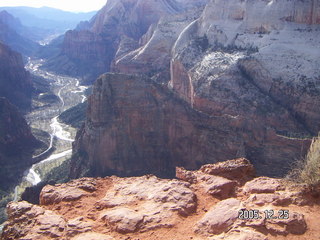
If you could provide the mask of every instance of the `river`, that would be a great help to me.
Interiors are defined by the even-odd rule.
[[[67,76],[63,76],[52,72],[45,71],[39,68],[45,61],[41,59],[35,59],[29,58],[25,68],[34,75],[44,78],[49,82],[51,91],[57,96],[59,101],[39,107],[35,107],[26,117],[28,122],[31,127],[50,133],[50,142],[48,148],[41,153],[33,156],[36,159],[46,156],[43,160],[33,165],[25,174],[20,184],[15,187],[14,196],[14,201],[19,200],[19,196],[27,186],[36,185],[42,181],[44,175],[70,157],[72,153],[72,144],[77,130],[58,121],[58,117],[60,113],[86,100],[85,91],[88,87],[80,85],[80,79]]]

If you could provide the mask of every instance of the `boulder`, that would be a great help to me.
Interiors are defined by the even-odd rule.
[[[177,178],[184,181],[191,183],[195,183],[197,181],[197,177],[195,175],[192,171],[189,171],[182,167],[176,167],[176,178]]]
[[[241,206],[241,201],[234,198],[230,198],[222,201],[215,205],[197,222],[195,230],[196,233],[200,233],[205,235],[212,234],[220,234],[226,232],[232,228],[232,226],[238,217],[238,212]]]
[[[303,214],[295,212],[290,212],[290,209],[288,218],[284,218],[284,215],[279,215],[279,212],[276,210],[274,210],[274,215],[270,218],[265,218],[265,216],[261,211],[259,215],[263,218],[257,219],[238,219],[234,226],[244,226],[253,228],[258,230],[262,232],[267,232],[276,235],[286,235],[290,234],[299,235],[304,234],[307,230],[307,225]]]
[[[139,224],[141,224],[143,220],[144,216],[140,213],[138,213],[135,211],[131,209],[122,207],[123,208],[115,208],[111,210],[102,212],[100,216],[105,222],[105,223],[111,227],[111,229],[117,232],[122,233],[129,233],[137,231],[139,228]]]
[[[271,232],[278,234],[285,235],[292,234],[299,235],[304,234],[307,230],[307,225],[304,218],[304,215],[296,212],[291,213],[290,211],[289,214],[289,218],[287,219],[268,219],[265,224],[266,229]]]
[[[55,213],[49,210],[45,210],[44,208],[30,204],[24,201],[20,202],[13,202],[8,205],[8,215],[10,222],[7,222],[3,230],[1,237],[1,239],[41,239],[62,238],[66,229],[66,221],[62,216]]]
[[[230,179],[235,179],[238,181],[244,179],[246,180],[254,177],[255,173],[253,165],[247,159],[243,158],[239,158],[239,159],[230,160],[218,163],[212,164],[208,164],[201,167],[200,170],[204,173],[212,175],[221,176]]]
[[[96,190],[95,184],[96,185],[95,179],[85,178],[84,178],[78,181],[72,181],[66,184],[61,184],[54,186],[48,185],[43,188],[40,194],[40,203],[41,205],[45,205],[56,204],[62,201],[73,201],[81,198],[82,197],[87,195]]]
[[[218,198],[223,199],[227,198],[231,196],[235,193],[235,188],[237,184],[237,182],[228,179],[223,177],[207,175],[208,176],[205,176],[199,177],[199,185],[203,187],[207,193],[213,196]]]
[[[243,192],[247,194],[260,193],[273,193],[280,190],[284,190],[285,186],[283,184],[280,179],[276,179],[265,177],[260,177],[253,179],[253,180],[246,183],[243,188]]]

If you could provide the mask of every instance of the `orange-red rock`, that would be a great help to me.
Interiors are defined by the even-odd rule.
[[[239,214],[238,212],[241,207],[241,201],[234,198],[223,200],[217,204],[207,212],[199,222],[197,223],[195,231],[198,233],[207,234],[214,234],[216,235],[221,233],[230,230],[232,226],[237,219]]]
[[[257,193],[273,193],[277,191],[278,190],[284,189],[285,187],[281,181],[280,179],[274,179],[266,177],[258,177],[246,183],[243,188],[243,191],[248,194]]]
[[[7,209],[9,219],[4,228],[0,240],[17,239],[49,239],[78,240],[89,239],[113,240],[137,239],[160,240],[175,239],[220,240],[224,239],[231,240],[274,240],[278,239],[303,240],[316,239],[319,234],[319,228],[317,220],[320,216],[320,208],[318,200],[310,192],[306,192],[305,186],[291,183],[282,179],[283,187],[279,188],[272,188],[273,193],[244,193],[243,186],[253,182],[256,189],[263,189],[265,183],[275,183],[279,179],[263,178],[257,178],[246,183],[241,181],[229,180],[220,176],[210,175],[200,170],[187,173],[197,178],[191,183],[181,180],[161,179],[151,175],[126,178],[112,177],[92,179],[86,178],[75,180],[71,182],[50,187],[50,192],[46,188],[40,195],[47,200],[39,206],[30,204],[26,202],[10,203]],[[206,191],[204,185],[208,180],[216,179],[238,183],[234,188],[232,197],[222,200]],[[258,219],[243,214],[246,218],[239,219],[239,211],[249,211],[254,209],[260,211]],[[62,195],[78,190],[87,189],[86,194],[65,200]],[[280,206],[275,203],[282,197],[295,196],[289,205]],[[231,162],[235,163],[240,161],[235,160],[224,163],[226,169],[222,169],[222,164],[211,165],[211,169],[221,168],[222,172],[226,171]],[[265,210],[272,211],[275,219],[267,218],[264,214]],[[288,219],[278,212],[283,210],[288,211]],[[301,208],[300,204],[302,199],[308,199]]]

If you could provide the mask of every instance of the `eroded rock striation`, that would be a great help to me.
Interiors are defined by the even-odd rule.
[[[173,177],[175,166],[183,166],[194,169],[203,163],[207,163],[222,159],[227,154],[231,159],[236,155],[239,148],[240,136],[234,126],[233,119],[226,117],[212,117],[195,111],[160,85],[156,84],[144,77],[111,73],[100,76],[94,86],[92,95],[88,100],[87,118],[85,124],[77,134],[76,140],[73,146],[74,152],[71,164],[71,177],[75,178],[83,175],[102,176],[113,174],[128,176],[152,173],[160,176]]]
[[[272,162],[270,152],[280,152],[270,148],[276,141],[285,142],[287,138],[300,139],[319,133],[319,106],[313,103],[319,102],[319,53],[319,1],[236,1],[210,1],[206,6],[201,16],[182,31],[174,46],[172,51],[170,87],[183,99],[196,109],[211,115],[229,115],[238,119],[238,123],[244,131],[243,153],[256,164],[258,173],[270,175],[266,170],[260,170],[258,161]],[[292,157],[287,155],[286,159],[278,155],[275,159],[280,162],[291,161]],[[251,147],[253,138],[258,147]]]
[[[307,133],[317,134],[319,130],[319,109],[312,102],[319,102],[319,52],[319,1],[255,1],[236,1],[212,1],[207,4],[201,16],[184,30],[177,40],[173,49],[170,86],[183,98],[199,110],[215,114],[229,114],[235,116],[239,115],[239,108],[245,110],[247,116],[253,115],[255,120],[261,116],[269,120],[267,124],[281,135],[293,137],[302,136]],[[286,119],[288,128],[279,125],[274,127],[273,113]],[[306,131],[299,130],[296,126],[290,127],[289,121],[299,125]],[[245,125],[256,125],[250,121]],[[223,100],[216,99],[220,96]]]
[[[115,176],[103,178],[81,178],[67,183],[44,187],[40,196],[40,205],[33,205],[25,201],[9,203],[7,209],[9,218],[5,225],[1,239],[84,239],[148,239],[152,240],[171,239],[196,239],[200,240],[237,239],[314,239],[318,236],[319,199],[313,197],[309,189],[302,185],[297,185],[281,179],[265,178],[255,178],[253,165],[246,159],[242,158],[216,164],[209,164],[196,171],[188,171],[182,168],[177,169],[177,179],[162,179],[149,175],[139,177],[121,178]],[[213,195],[211,190],[218,190],[229,193],[223,197]],[[230,181],[234,183],[232,187],[211,181],[218,178],[220,183]],[[247,214],[252,210],[259,211],[257,218]],[[215,174],[217,169],[221,170],[223,176]],[[193,180],[189,182],[191,175]]]
[[[61,72],[79,76],[92,81],[98,76],[103,73],[109,71],[111,63],[116,55],[118,56],[130,50],[134,50],[139,44],[139,39],[145,34],[151,26],[156,24],[160,18],[173,15],[183,11],[192,4],[190,0],[188,5],[184,5],[181,1],[169,0],[152,0],[148,1],[140,0],[109,0],[106,4],[87,24],[81,24],[76,30],[68,31],[65,35],[61,51],[59,55],[49,60],[46,67],[53,68]],[[205,1],[200,1],[197,5]]]
[[[163,172],[172,173],[175,166],[180,165],[194,169],[201,164],[217,162],[226,158],[247,157],[254,163],[259,174],[271,176],[283,176],[289,169],[293,161],[306,153],[312,136],[317,135],[319,130],[320,110],[318,104],[313,104],[319,101],[319,61],[320,47],[319,8],[319,1],[234,1],[201,1],[198,6],[190,7],[191,1],[177,1],[175,11],[162,1],[157,2],[162,6],[163,13],[154,18],[141,20],[141,27],[146,26],[144,31],[139,31],[130,25],[132,32],[128,30],[128,22],[120,19],[115,26],[118,30],[107,36],[119,37],[119,41],[109,40],[116,45],[111,63],[111,70],[119,73],[143,75],[144,83],[137,79],[137,83],[130,84],[131,89],[125,91],[128,77],[117,75],[107,75],[95,85],[95,90],[89,107],[86,125],[78,135],[78,139],[75,145],[75,157],[73,176],[80,176],[86,168],[94,175],[115,173],[124,175]],[[113,11],[123,4],[124,16],[134,16],[145,3],[150,7],[155,3],[140,1],[129,1],[125,3],[120,1],[104,8],[92,22],[91,30],[81,30],[91,32],[98,32],[107,30],[112,16],[105,13]],[[153,89],[152,81],[163,86]],[[130,2],[134,7],[129,10],[124,7]],[[166,95],[166,103],[162,103],[162,94]],[[188,3],[185,8],[179,7],[182,2]],[[167,108],[171,108],[174,113],[167,114]],[[139,92],[138,87],[151,94]],[[114,94],[118,90],[124,92],[120,95]],[[165,113],[163,119],[158,112]],[[111,79],[116,76],[118,83]],[[146,106],[156,110],[147,110]],[[100,167],[94,167],[94,162]],[[149,23],[144,25],[143,20]]]
[[[250,148],[250,155],[254,160],[258,170],[270,175],[283,175],[291,160],[307,149],[310,140],[284,138],[277,135],[276,130],[270,130],[265,126],[252,132],[247,130],[254,126],[243,126],[242,121],[247,116],[237,117],[226,115],[216,116],[199,112],[170,92],[164,87],[155,83],[146,77],[120,74],[104,74],[95,83],[92,96],[89,97],[88,103],[87,118],[85,124],[78,133],[74,147],[74,153],[71,165],[71,177],[88,176],[103,176],[114,174],[125,176],[153,173],[159,176],[173,176],[175,166],[183,166],[189,169],[195,169],[202,164],[223,161],[224,157],[232,158],[246,155],[246,153]],[[255,132],[260,135],[254,136]]]

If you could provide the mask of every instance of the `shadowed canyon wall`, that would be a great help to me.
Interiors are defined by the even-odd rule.
[[[32,83],[30,79],[30,74],[24,68],[24,64],[21,55],[0,42],[0,96],[5,97],[12,103],[18,107],[22,110],[30,109],[32,89]]]

